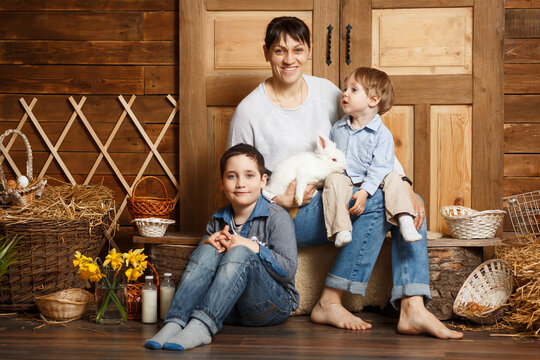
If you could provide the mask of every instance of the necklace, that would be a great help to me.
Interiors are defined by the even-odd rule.
[[[279,105],[282,109],[286,109],[285,108],[282,104],[276,92],[272,81],[271,85],[272,91],[279,104]],[[303,81],[301,84],[300,98],[300,102],[298,106],[299,106],[302,104],[303,98]]]

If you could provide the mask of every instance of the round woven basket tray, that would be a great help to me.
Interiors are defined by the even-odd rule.
[[[462,206],[446,206],[441,208],[440,212],[444,219],[453,238],[460,239],[480,239],[493,238],[498,230],[506,212],[502,210],[494,210],[478,211]]]
[[[59,291],[50,294],[37,297],[34,300],[43,316],[48,320],[63,321],[75,319],[82,317],[93,301],[93,295],[86,290],[75,288],[68,289]]]
[[[513,290],[514,284],[513,273],[510,264],[505,261],[498,259],[493,259],[485,262],[480,265],[471,273],[462,286],[457,295],[453,305],[453,310],[455,314],[480,324],[493,324],[504,315],[505,305],[509,297]]]

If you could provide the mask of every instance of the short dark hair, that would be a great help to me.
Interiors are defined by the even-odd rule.
[[[265,172],[265,168],[264,159],[263,155],[254,147],[250,145],[244,143],[240,143],[228,149],[222,156],[220,160],[220,172],[222,179],[223,177],[227,161],[232,157],[240,155],[244,155],[256,162],[258,170],[261,176],[262,177]]]
[[[352,77],[357,83],[361,84],[368,97],[371,97],[377,95],[380,97],[380,101],[378,105],[378,113],[381,115],[387,112],[393,106],[394,96],[393,85],[388,75],[383,71],[374,68],[364,67],[359,67],[346,76],[345,82]]]
[[[277,17],[271,20],[266,29],[265,44],[267,50],[269,50],[274,43],[280,40],[282,36],[287,35],[291,36],[294,40],[302,42],[311,47],[310,36],[310,32],[308,26],[300,19],[296,17],[284,16],[282,17]]]

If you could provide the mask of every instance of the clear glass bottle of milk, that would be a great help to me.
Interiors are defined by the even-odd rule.
[[[175,294],[175,285],[172,279],[172,274],[168,272],[165,273],[162,281],[160,285],[160,318],[165,319]]]
[[[157,288],[154,284],[153,278],[152,275],[145,276],[145,283],[142,289],[142,323],[154,323],[158,321],[158,313],[157,292]]]

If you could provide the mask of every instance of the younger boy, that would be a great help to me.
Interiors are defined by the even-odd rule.
[[[268,201],[260,194],[266,185],[267,176],[264,172],[264,158],[253,146],[239,143],[225,152],[220,161],[221,178],[220,186],[230,204],[218,210],[207,225],[206,232],[197,248],[191,256],[168,313],[163,328],[153,337],[145,342],[146,347],[152,349],[185,350],[210,343],[213,337],[221,328],[223,323],[250,326],[263,326],[283,323],[299,303],[299,295],[293,283],[297,267],[297,249],[293,223],[287,212],[277,204]]]
[[[352,227],[349,213],[360,215],[363,211],[367,197],[373,195],[379,187],[383,187],[387,220],[400,227],[400,231],[404,239],[409,242],[417,241],[422,238],[414,226],[414,209],[408,192],[400,176],[393,171],[394,157],[394,144],[392,134],[383,123],[380,116],[389,110],[393,103],[393,86],[387,74],[377,69],[361,67],[353,71],[345,78],[342,99],[342,107],[346,115],[332,126],[329,138],[334,141],[339,149],[345,153],[347,162],[346,175],[334,174],[326,179],[323,194],[323,203],[327,233],[330,239],[334,238],[335,245],[339,247],[350,243]],[[349,210],[348,206],[351,196],[356,201]],[[352,195],[353,186],[359,187],[358,191]]]

